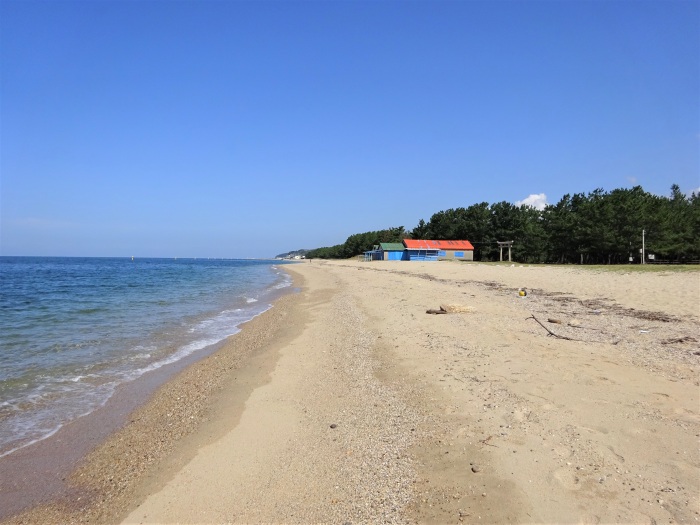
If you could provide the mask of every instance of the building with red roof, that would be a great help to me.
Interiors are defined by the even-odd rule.
[[[411,239],[404,239],[403,243],[406,248],[404,260],[456,260],[473,261],[474,247],[468,240],[433,240]]]
[[[404,239],[402,243],[381,243],[372,250],[364,252],[364,261],[383,260],[430,261],[447,260],[473,261],[474,247],[468,240],[436,240]]]

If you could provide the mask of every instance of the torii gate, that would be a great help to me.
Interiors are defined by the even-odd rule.
[[[503,247],[506,246],[508,247],[508,261],[512,263],[511,254],[511,248],[513,244],[514,241],[497,241],[498,246],[499,244],[500,252],[500,260],[502,263],[503,259]]]

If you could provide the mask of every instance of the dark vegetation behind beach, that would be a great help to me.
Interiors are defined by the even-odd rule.
[[[530,206],[518,206],[504,201],[492,204],[485,202],[436,212],[427,223],[423,219],[410,231],[402,226],[350,235],[343,244],[309,250],[305,258],[349,258],[370,250],[381,242],[401,242],[404,238],[452,240],[468,239],[475,246],[474,259],[478,261],[499,261],[498,241],[513,241],[512,256],[514,261],[525,263],[546,263],[615,264],[640,263],[642,247],[646,256],[653,255],[647,262],[700,263],[700,195],[694,192],[688,197],[674,183],[669,198],[649,193],[639,186],[628,189],[616,189],[609,192],[597,189],[589,193],[566,194],[559,201],[540,210]]]

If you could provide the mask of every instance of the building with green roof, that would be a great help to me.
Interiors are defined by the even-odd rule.
[[[379,251],[381,254],[381,260],[402,260],[405,248],[404,243],[380,243],[379,247]]]

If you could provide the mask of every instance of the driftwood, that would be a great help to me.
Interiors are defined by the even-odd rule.
[[[579,340],[560,335],[556,334],[550,330],[541,322],[533,315],[525,319],[533,319],[548,332],[549,335],[559,339],[561,339],[573,341],[581,341]]]
[[[437,315],[435,314],[460,313],[472,313],[476,311],[474,307],[464,305],[454,304],[442,304],[439,309],[429,309],[425,313]]]

